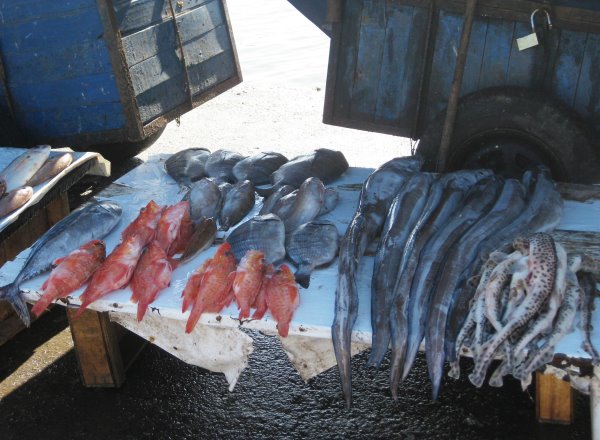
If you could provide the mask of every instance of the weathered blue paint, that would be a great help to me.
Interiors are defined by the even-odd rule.
[[[322,0],[288,0],[292,5],[321,30],[329,36],[330,36],[329,27],[327,21],[327,2]]]
[[[339,33],[333,43],[337,52],[336,63],[331,63],[329,75],[335,75],[334,90],[328,91],[331,106],[325,112],[327,122],[419,138],[428,123],[446,108],[454,73],[456,58],[464,20],[462,13],[443,8],[443,2],[434,2],[356,0],[346,3]],[[537,29],[541,45],[522,51],[518,51],[516,39],[532,33],[530,23],[477,15],[472,29],[462,86],[461,95],[496,86],[517,86],[542,90],[555,97],[589,120],[590,124],[600,132],[600,71],[593,69],[600,64],[600,36],[585,30],[563,29],[555,24],[551,31]],[[600,2],[564,0],[548,2],[556,6],[580,7],[600,11]],[[424,46],[418,45],[432,37],[430,59],[426,56]],[[427,19],[430,6],[433,12],[431,30]],[[423,90],[419,80],[424,73]]]
[[[0,110],[5,115],[12,111],[18,125],[36,142],[49,142],[60,145],[80,142],[86,145],[107,142],[103,135],[112,136],[111,141],[143,139],[146,135],[145,127],[157,119],[162,126],[169,120],[189,110],[201,100],[199,95],[214,87],[229,88],[241,79],[222,0],[186,0],[179,2],[164,0],[63,0],[0,0],[0,49],[9,95],[0,90]]]

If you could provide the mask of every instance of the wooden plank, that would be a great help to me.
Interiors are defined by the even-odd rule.
[[[491,50],[488,46],[486,38],[490,24],[488,18],[474,20],[471,33],[461,88],[459,97],[477,90],[481,77],[482,66],[486,50]],[[452,57],[452,68],[442,66],[444,75],[448,75],[450,87],[454,77],[457,53],[462,33],[464,19],[462,15],[455,17],[459,19],[459,26],[456,30],[456,34],[452,36],[451,46],[444,49],[451,52]],[[444,102],[444,108],[446,108],[450,93],[450,88],[443,90]]]
[[[536,371],[536,415],[539,422],[550,423],[569,424],[573,422],[573,390],[569,383],[558,378],[552,374],[543,374]]]
[[[74,14],[79,10],[85,9],[94,8],[96,4],[95,0],[84,0],[54,1],[50,2],[46,0],[13,0],[0,3],[0,13],[2,17],[2,26],[19,24],[23,22],[39,21],[51,17],[62,17]]]
[[[565,103],[570,106],[574,106],[576,93],[587,41],[587,34],[579,32],[561,30],[560,33],[560,42],[557,57],[557,61],[554,66],[551,83],[553,94],[559,98]]]
[[[360,0],[349,2],[345,2],[344,5],[342,25],[340,32],[340,43],[338,49],[337,66],[337,70],[331,74],[336,76],[336,85],[333,96],[332,105],[333,110],[332,115],[335,118],[346,118],[350,112],[350,106],[352,95],[352,87],[356,64],[356,57],[358,50],[358,41],[361,23],[363,2]]]
[[[385,3],[380,0],[364,0],[356,59],[356,67],[353,78],[350,108],[350,117],[358,119],[371,121],[375,110],[385,38]]]
[[[593,34],[589,34],[586,42],[579,80],[575,97],[575,102],[574,107],[583,117],[591,119],[591,122],[594,126],[600,124],[600,77],[597,73],[597,66],[600,65],[600,35]]]
[[[176,19],[183,44],[199,37],[205,34],[220,26],[226,25],[221,3],[217,1],[212,2],[192,10],[177,15]]]
[[[507,74],[515,26],[512,21],[490,19],[487,29],[485,47],[477,89],[482,89],[490,87],[506,85],[507,79]]]
[[[48,229],[65,217],[70,213],[69,199],[67,193],[63,192],[49,203],[45,210],[46,220],[46,228]]]
[[[507,85],[524,87],[528,87],[533,83],[534,66],[536,59],[536,54],[539,48],[534,48],[522,51],[519,51],[515,39],[523,37],[531,33],[531,28],[529,24],[523,23],[515,23],[514,36],[511,47],[511,51],[509,57],[507,76]]]
[[[75,348],[81,377],[83,385],[89,387],[119,387],[125,379],[125,372],[114,329],[108,318],[108,312],[100,313],[87,309],[80,317],[75,318],[76,309],[67,308],[67,314]]]
[[[138,105],[141,121],[145,124],[159,116],[179,106],[184,106],[189,100],[188,96],[184,88],[184,76],[182,72],[169,78],[165,78],[162,82],[150,89],[137,94],[136,98]],[[181,108],[182,112],[190,109],[188,108]]]
[[[11,308],[8,315],[4,319],[0,320],[0,346],[12,339],[13,337],[26,328],[24,324],[16,314]]]
[[[191,92],[194,98],[198,95],[204,93],[229,79],[234,78],[236,73],[235,62],[233,57],[231,51],[227,51],[212,58],[202,63],[188,68],[188,71],[191,83]]]
[[[229,31],[226,26],[221,25],[201,37],[188,42],[183,46],[186,65],[188,68],[206,61],[222,53],[227,52],[229,57],[233,57],[233,53],[231,50],[231,42],[229,38]]]
[[[160,54],[135,65],[130,70],[130,74],[134,91],[139,101],[139,95],[152,89],[162,83],[163,83],[183,74],[183,69],[182,62],[178,53],[174,51],[162,52]],[[179,88],[183,88],[183,82],[182,80]]]

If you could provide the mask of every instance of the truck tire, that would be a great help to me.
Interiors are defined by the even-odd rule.
[[[594,144],[586,126],[573,110],[556,101],[529,90],[503,87],[482,90],[461,98],[458,108],[456,121],[447,160],[446,171],[464,168],[489,168],[506,177],[521,177],[522,172],[538,163],[543,163],[549,167],[555,180],[582,183],[594,183],[600,181],[599,151]],[[445,114],[445,110],[434,119],[418,142],[417,151],[424,159],[424,169],[435,170]]]
[[[166,127],[162,127],[154,133],[142,140],[133,142],[121,142],[106,144],[98,144],[85,147],[74,147],[78,151],[92,151],[100,153],[103,157],[112,162],[116,163],[128,160],[145,150],[158,140],[164,131]]]

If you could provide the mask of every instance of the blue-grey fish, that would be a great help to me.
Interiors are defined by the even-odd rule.
[[[51,154],[38,171],[28,180],[27,185],[32,187],[40,184],[54,177],[67,168],[73,162],[73,155],[67,151],[63,153]]]
[[[248,180],[243,180],[235,184],[227,193],[224,199],[219,217],[220,226],[220,230],[226,231],[232,226],[236,224],[240,221],[251,211],[254,206],[255,200],[255,192],[253,183]]]
[[[217,219],[222,205],[222,193],[218,185],[212,179],[204,178],[200,180],[192,183],[190,189],[187,191],[182,200],[190,202],[190,215],[193,222],[198,223],[204,218],[212,218]]]
[[[321,266],[329,263],[334,259],[337,254],[339,243],[339,234],[336,225],[330,221],[320,220],[314,220],[301,225],[286,237],[286,247],[287,253],[292,260],[298,265],[298,269],[295,273],[295,279],[303,288],[309,288],[310,277],[315,267]]]
[[[356,320],[358,308],[358,295],[356,283],[356,277],[359,261],[370,243],[380,232],[383,226],[393,199],[406,180],[421,167],[422,162],[420,158],[414,157],[403,157],[393,159],[385,163],[368,176],[362,187],[358,207],[340,243],[334,320],[332,324],[332,336],[335,354],[341,378],[342,389],[347,406],[350,407],[352,398],[351,389],[351,337],[352,329]]]
[[[276,215],[283,220],[288,216],[295,202],[300,190],[296,189],[288,194],[280,198],[274,205],[270,212]]]
[[[304,181],[298,190],[297,196],[294,202],[286,216],[282,218],[286,229],[286,233],[290,233],[302,224],[309,222],[317,217],[323,204],[325,189],[323,182],[319,178],[311,177]]]
[[[93,239],[103,239],[118,223],[121,217],[122,211],[121,207],[113,202],[104,201],[97,203],[92,203],[74,211],[57,223],[36,241],[32,247],[19,273],[12,283],[0,288],[0,298],[10,303],[26,326],[30,325],[30,318],[26,304],[21,295],[20,284],[25,281],[50,270],[53,262]]]
[[[327,214],[333,211],[337,206],[339,202],[339,194],[337,190],[333,187],[329,187],[325,189],[323,204],[318,214],[319,217]]]
[[[229,233],[226,240],[231,246],[237,261],[240,261],[248,250],[258,250],[264,252],[264,259],[266,263],[275,263],[285,259],[285,228],[283,223],[280,218],[273,214],[267,214],[262,216],[256,216],[241,224]]]
[[[233,173],[233,167],[245,157],[237,152],[219,149],[210,154],[210,155],[206,161],[204,169],[207,175],[215,179],[219,183],[226,181],[232,183],[236,181],[236,179]]]
[[[0,179],[5,183],[5,191],[8,192],[20,187],[25,186],[27,183],[42,166],[49,156],[52,148],[48,145],[41,145],[28,150],[16,158],[6,167],[0,173]]]
[[[277,170],[289,160],[282,154],[275,152],[262,152],[241,160],[235,164],[232,171],[235,178],[239,181],[248,180],[256,185],[269,184],[271,174]]]
[[[193,182],[201,179],[207,176],[205,169],[205,164],[211,153],[208,149],[202,148],[189,148],[177,152],[171,155],[165,162],[165,170],[173,179],[181,185],[189,188]]]
[[[288,185],[283,185],[270,195],[263,200],[263,205],[259,211],[259,215],[264,215],[270,213],[272,213],[274,208],[279,200],[283,197],[291,193],[295,190],[292,186]]]

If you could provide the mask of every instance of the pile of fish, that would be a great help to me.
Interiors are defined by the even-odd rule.
[[[40,145],[25,152],[16,158],[0,172],[0,217],[5,216],[15,211],[27,203],[33,196],[34,192],[33,187],[42,183],[52,178],[68,167],[72,163],[73,157],[71,153],[58,153],[51,155],[51,147],[47,145]]]
[[[356,277],[359,263],[369,244],[379,236],[372,279],[371,306],[373,338],[369,364],[379,366],[391,342],[390,387],[395,398],[400,383],[410,371],[421,343],[425,338],[428,369],[433,385],[433,398],[438,396],[445,359],[455,361],[454,345],[474,292],[467,281],[479,272],[481,264],[494,249],[509,246],[512,237],[551,230],[560,222],[563,201],[544,167],[524,173],[522,180],[503,179],[486,170],[466,170],[440,175],[419,172],[421,161],[416,157],[394,158],[380,167],[369,176],[363,185],[357,210],[340,244],[338,278],[332,336],[346,404],[351,405],[351,373],[350,354],[351,334],[358,308]]]
[[[219,313],[235,299],[240,311],[239,320],[247,319],[250,315],[250,309],[255,309],[251,319],[261,319],[268,310],[276,321],[279,335],[283,337],[287,337],[292,316],[299,303],[299,293],[293,274],[287,265],[283,264],[276,269],[274,265],[266,263],[264,253],[256,250],[247,250],[238,265],[230,244],[225,242],[219,246],[213,257],[207,260],[191,274],[182,293],[183,300],[182,311],[191,310],[186,326],[186,333],[191,333],[203,312]]]
[[[509,254],[494,252],[484,265],[475,294],[472,307],[456,341],[455,350],[455,359],[451,364],[450,377],[458,378],[460,372],[458,362],[459,350],[464,346],[471,350],[474,361],[474,369],[468,379],[479,388],[484,382],[488,368],[495,357],[500,356],[502,361],[490,377],[489,385],[502,387],[504,375],[511,374],[521,382],[524,390],[530,385],[532,373],[552,360],[556,345],[564,335],[572,330],[577,310],[582,309],[582,327],[584,331],[584,348],[590,355],[595,364],[599,362],[598,353],[591,340],[591,311],[596,291],[595,282],[587,282],[597,269],[593,259],[579,255],[568,255],[562,246],[546,233],[537,233],[525,238],[516,238],[513,243],[514,251]],[[580,285],[578,275],[584,280]]]
[[[9,302],[25,325],[29,327],[30,319],[28,309],[20,288],[21,283],[51,270],[54,264],[60,263],[59,259],[64,257],[81,247],[79,254],[90,253],[96,258],[100,260],[100,244],[93,241],[103,239],[113,230],[120,221],[122,210],[120,206],[111,202],[105,201],[98,203],[94,202],[75,210],[58,222],[36,241],[32,247],[21,269],[13,282],[0,288],[0,299]],[[46,297],[43,303],[35,310],[41,312],[53,300],[51,299],[44,305],[48,297]],[[64,290],[52,292],[57,298],[69,295]],[[62,269],[58,271],[58,275],[66,266],[70,268],[71,264],[67,264],[71,258],[66,257]],[[54,287],[45,285],[43,289],[45,293],[51,291]]]

